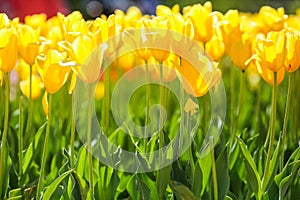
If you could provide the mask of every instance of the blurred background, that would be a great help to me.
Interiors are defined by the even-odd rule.
[[[155,14],[155,9],[158,4],[162,4],[171,7],[176,4],[178,4],[182,7],[198,3],[204,4],[205,0],[25,0],[0,0],[0,12],[6,12],[10,18],[17,17],[24,18],[24,16],[42,12],[47,14],[48,18],[54,16],[58,11],[67,14],[75,10],[79,10],[84,16],[87,19],[95,18],[101,14],[109,15],[116,9],[127,10],[128,7],[132,6],[136,6],[140,8],[144,14]],[[230,9],[237,9],[244,12],[257,12],[262,5],[269,5],[276,8],[279,7],[284,7],[287,13],[291,14],[296,12],[296,8],[300,8],[300,0],[211,0],[214,10],[220,11],[224,13]]]

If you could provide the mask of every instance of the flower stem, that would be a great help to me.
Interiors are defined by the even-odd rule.
[[[23,147],[23,98],[24,97],[20,96],[19,105],[19,110],[20,114],[19,117],[19,136],[18,140],[19,140],[18,144],[19,148],[19,178],[18,176],[19,182],[19,186],[22,187],[21,181],[22,179],[22,174],[23,158],[23,153],[22,155]]]
[[[4,128],[1,141],[1,148],[0,167],[0,184],[1,182],[0,191],[0,198],[4,197],[3,196],[2,185],[4,182],[3,169],[4,171],[4,163],[6,163],[5,157],[6,153],[6,143],[8,130],[9,122],[9,109],[10,91],[10,73],[5,73],[4,77],[5,81],[5,109],[4,124]]]
[[[288,124],[289,112],[291,104],[291,98],[293,83],[294,85],[293,80],[294,75],[293,73],[289,73],[288,80],[288,87],[287,94],[286,105],[284,119],[282,135],[282,141],[283,145],[285,145],[285,141],[287,129]],[[284,149],[281,155],[281,159],[280,170],[284,169],[283,168],[284,162]]]
[[[271,159],[273,154],[273,150],[275,135],[276,117],[276,110],[277,92],[277,72],[274,72],[274,80],[272,100],[272,115],[270,125],[270,137],[269,135],[270,142],[268,148],[268,152],[266,166],[264,175],[263,180],[263,189],[267,188],[266,187],[266,185],[265,185],[268,178],[270,171],[269,173]]]
[[[163,131],[160,129],[162,129],[161,125],[162,127],[162,120],[163,112],[163,108],[162,108],[160,109],[159,122],[159,149],[162,149],[163,147]],[[164,95],[165,89],[164,91],[164,86],[161,85],[160,88],[160,103],[162,107],[164,106],[164,102],[165,102],[164,100],[165,96],[164,98],[165,93]],[[163,83],[163,67],[162,62],[159,63],[160,71],[160,82]]]
[[[45,171],[45,167],[47,158],[47,154],[49,139],[50,130],[51,124],[52,106],[52,101],[53,95],[51,94],[49,94],[48,118],[46,130],[45,139],[43,150],[41,165],[41,168],[40,175],[37,187],[36,199],[39,200],[40,198],[41,191],[43,184],[43,180]]]
[[[231,60],[230,73],[230,92],[231,114],[231,134],[230,138],[234,138],[234,134],[235,134],[233,131],[234,121],[235,111],[234,113],[235,109],[235,80],[234,71],[235,71],[234,67],[235,67],[232,61]]]
[[[236,108],[234,116],[232,132],[233,137],[235,136],[237,128],[240,112],[243,99],[244,92],[243,94],[244,88],[245,75],[244,71],[242,71],[240,79],[240,81],[239,96],[238,103],[237,108]]]
[[[191,127],[190,123],[191,117],[191,112],[188,112],[187,115],[188,115],[187,118],[187,129],[188,141],[189,147],[188,151],[190,163],[192,173],[192,177],[194,177],[195,166],[193,157],[192,144],[192,134],[190,130],[190,125]]]
[[[91,136],[92,118],[92,91],[90,86],[89,89],[89,94],[88,111],[88,121],[87,138],[88,152],[88,156],[89,174],[89,181],[90,181],[89,185],[91,193],[91,196],[92,200],[94,196],[94,192],[93,175],[93,170],[92,153]]]
[[[71,162],[71,166],[72,168],[75,167],[75,160],[74,162],[75,158],[74,150],[75,138],[75,120],[72,114],[71,118],[72,122],[71,123],[71,136],[70,141],[71,139],[70,143],[71,147],[70,146],[71,160],[70,158]]]
[[[148,134],[148,130],[147,126],[149,122],[149,117],[150,101],[150,82],[149,69],[147,60],[145,60],[146,72],[146,83],[147,81],[146,90],[146,96],[145,94],[146,102],[146,109],[145,120],[144,137],[144,151],[146,154],[147,150],[147,144],[148,140],[147,136]]]
[[[29,99],[28,114],[27,124],[26,128],[26,132],[29,136],[30,134],[30,133],[32,125],[32,115],[33,109],[32,94],[32,66],[30,66],[29,82]]]
[[[218,199],[218,191],[217,178],[216,167],[214,153],[214,148],[213,137],[210,137],[210,148],[212,167],[212,173],[213,183],[214,199]]]

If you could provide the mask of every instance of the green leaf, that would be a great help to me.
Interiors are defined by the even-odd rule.
[[[84,176],[86,162],[87,156],[87,150],[85,145],[83,145],[80,149],[77,161],[76,170],[76,171],[79,175]]]
[[[294,163],[293,162],[292,169],[292,170],[290,174],[281,180],[280,184],[279,185],[279,193],[280,199],[284,199],[286,193],[291,184],[294,179],[294,178],[297,174],[297,172],[300,167],[300,160],[299,160]]]
[[[169,165],[163,168],[158,171],[157,180],[157,188],[159,196],[159,198],[163,198],[164,194],[169,183],[170,178],[171,166],[173,165]]]
[[[249,183],[252,190],[255,194],[258,199],[260,199],[261,193],[261,182],[257,168],[252,158],[252,157],[245,144],[238,136],[237,138],[239,142],[239,145],[241,149],[243,157],[244,157],[244,161],[247,173],[247,180]]]
[[[74,175],[74,177],[76,182],[75,187],[76,189],[76,186],[79,187],[79,191],[81,198],[82,199],[87,199],[89,188],[86,182],[82,177],[80,174],[75,171],[74,170],[72,174]],[[78,191],[77,191],[73,191],[73,196],[75,193],[76,192],[77,195],[78,193]]]
[[[130,196],[133,200],[139,200],[138,184],[137,178],[135,173],[134,175],[132,175],[128,182],[127,186],[126,187],[127,190]]]
[[[210,165],[212,165],[211,158],[210,154],[207,154],[206,156],[199,159],[198,162],[199,162],[203,177],[202,182],[201,197],[204,194],[206,187],[207,186],[210,179],[211,170],[212,166]]]
[[[34,149],[37,149],[37,146],[39,143],[40,138],[42,133],[43,133],[44,129],[46,126],[47,122],[45,122],[39,129],[35,135],[34,142],[31,143],[26,151],[23,161],[22,171],[24,175],[27,171],[32,160],[34,155],[33,156]],[[34,148],[33,146],[34,144]]]
[[[216,167],[218,186],[218,198],[222,200],[226,198],[225,197],[228,191],[229,187],[229,174],[228,163],[228,159],[227,148],[225,148],[220,154],[217,159],[216,162]]]
[[[51,199],[52,194],[53,194],[61,182],[68,176],[69,176],[69,174],[73,172],[73,169],[70,170],[64,173],[53,181],[46,190],[43,196],[43,200],[47,200]]]
[[[203,176],[200,166],[199,162],[197,162],[195,168],[194,175],[193,180],[192,187],[192,191],[196,196],[200,197],[201,192],[203,185],[202,187]]]
[[[151,192],[151,199],[154,200],[159,199],[158,193],[156,187],[156,183],[152,180],[145,174],[139,174],[138,177],[139,177],[139,181],[145,183]]]
[[[184,185],[178,182],[172,181],[170,181],[170,183],[172,190],[178,194],[182,200],[198,200],[200,199],[196,197],[192,191],[190,191],[190,189]]]
[[[270,162],[270,166],[269,170],[268,177],[263,176],[263,181],[262,181],[263,186],[262,190],[265,191],[267,191],[271,184],[274,178],[277,171],[278,166],[279,162],[279,159],[283,148],[282,147],[281,139],[279,139],[279,141],[273,155],[271,160]]]
[[[278,187],[279,185],[281,180],[287,176],[292,172],[292,167],[293,169],[294,163],[295,161],[299,160],[300,156],[300,147],[298,147],[290,157],[287,162],[285,166],[281,172],[279,173],[281,174],[276,175],[274,179],[276,184],[277,184]]]

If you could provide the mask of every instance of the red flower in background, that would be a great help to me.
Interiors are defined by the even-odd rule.
[[[49,18],[54,16],[59,12],[66,14],[69,12],[65,2],[62,0],[25,0],[27,1],[21,0],[0,0],[0,12],[5,12],[10,18],[19,17],[23,22],[26,15],[30,15],[34,14],[45,13],[47,16]]]

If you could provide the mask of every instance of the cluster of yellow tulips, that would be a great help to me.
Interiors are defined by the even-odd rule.
[[[229,55],[234,64],[242,70],[251,68],[250,72],[258,72],[268,83],[273,84],[274,72],[278,72],[277,84],[283,80],[285,70],[292,72],[297,70],[300,61],[298,57],[300,49],[299,32],[300,15],[286,15],[283,8],[276,9],[266,6],[262,7],[257,14],[241,13],[236,10],[230,10],[224,14],[212,10],[212,5],[209,1],[202,5],[184,6],[182,14],[178,5],[171,8],[162,5],[158,6],[156,16],[143,15],[137,7],[130,7],[125,14],[122,10],[116,10],[114,15],[104,16],[88,21],[84,20],[80,12],[76,11],[66,16],[59,13],[51,19],[47,19],[45,14],[39,14],[25,17],[25,23],[20,23],[18,18],[10,20],[3,12],[0,16],[0,39],[1,43],[0,56],[0,79],[2,84],[4,74],[14,69],[18,72],[20,80],[20,87],[24,95],[33,99],[39,97],[43,86],[47,92],[53,94],[61,88],[68,78],[72,70],[76,72],[76,66],[82,64],[92,50],[99,44],[105,42],[108,38],[119,34],[129,28],[156,28],[169,29],[180,32],[195,40],[204,47],[207,53],[213,61],[219,62],[225,53]],[[137,56],[128,55],[119,62],[121,67],[130,68],[134,60],[150,60],[151,54],[145,54]],[[164,61],[168,59],[174,59],[168,53],[157,50],[151,55],[158,61]],[[32,82],[32,92],[30,89],[30,78]],[[75,80],[76,73],[73,73],[73,80]]]
[[[58,91],[66,81],[71,71],[84,62],[90,52],[99,44],[129,28],[137,28],[150,27],[174,30],[186,35],[202,45],[212,60],[218,62],[225,54],[229,55],[235,65],[243,70],[251,67],[251,72],[258,72],[268,83],[273,84],[274,72],[278,72],[277,84],[283,80],[285,70],[292,72],[297,70],[300,61],[298,57],[300,45],[298,32],[300,19],[300,15],[286,15],[283,8],[276,9],[266,6],[262,7],[257,14],[241,13],[236,10],[230,10],[224,14],[212,10],[212,5],[209,1],[202,5],[185,6],[181,15],[178,4],[171,8],[161,5],[157,7],[157,16],[143,15],[137,7],[130,7],[125,14],[122,10],[116,10],[114,14],[108,17],[104,16],[88,21],[84,20],[81,14],[77,11],[65,16],[59,13],[51,19],[47,19],[45,14],[39,14],[25,17],[25,23],[20,23],[18,18],[10,20],[3,12],[0,16],[1,41],[0,58],[0,79],[2,84],[4,74],[16,69],[20,78],[20,87],[25,96],[35,99],[40,95],[43,85],[47,92],[52,94]],[[122,60],[128,62],[119,62],[121,67],[130,68],[128,60],[143,60],[147,60],[152,56],[145,54],[138,56],[128,55]],[[161,51],[157,51],[152,55],[159,61],[164,61],[173,57]],[[32,82],[32,92],[29,92],[30,78]],[[70,67],[63,67],[69,64]]]

